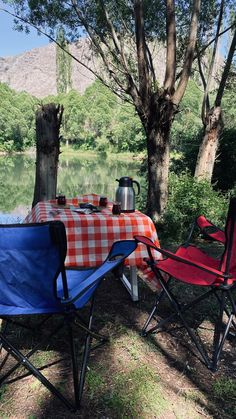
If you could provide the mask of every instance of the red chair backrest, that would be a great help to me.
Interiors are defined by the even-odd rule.
[[[224,231],[223,231],[213,224],[202,215],[201,215],[197,217],[196,222],[196,223],[206,238],[224,243],[225,245],[225,235]]]

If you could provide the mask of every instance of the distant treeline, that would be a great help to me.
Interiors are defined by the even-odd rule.
[[[52,102],[59,103],[64,106],[64,112],[61,131],[62,143],[67,144],[76,149],[112,152],[127,152],[138,153],[146,150],[146,141],[144,131],[132,105],[123,102],[114,94],[98,81],[88,87],[83,95],[74,90],[54,96],[47,97],[41,101],[24,92],[17,93],[4,84],[0,83],[0,151],[23,151],[35,146],[35,112],[40,104]],[[189,168],[190,174],[194,169],[202,130],[201,113],[201,107],[202,91],[194,81],[190,81],[186,93],[174,122],[171,134],[172,164],[172,171],[179,173]],[[221,140],[219,154],[214,172],[214,177],[217,181],[218,187],[224,190],[228,189],[228,184],[232,184],[233,176],[236,160],[236,140],[235,89],[232,85],[225,91],[223,104],[225,128]]]
[[[26,93],[17,93],[11,89],[5,84],[0,83],[0,151],[24,151],[35,145],[35,111],[40,104],[53,102],[62,104],[64,107],[64,111],[61,130],[62,143],[66,143],[77,149],[88,150],[120,152],[139,152],[145,149],[145,136],[141,125],[139,119],[135,114],[134,108],[131,105],[122,103],[118,97],[98,82],[94,82],[81,96],[77,91],[73,90],[66,94],[62,93],[56,96],[49,96],[40,101]]]

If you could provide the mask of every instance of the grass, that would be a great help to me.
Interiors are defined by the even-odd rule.
[[[108,335],[110,339],[108,343],[91,353],[85,384],[81,410],[75,414],[71,413],[31,375],[0,387],[0,418],[34,419],[43,418],[69,419],[73,418],[126,419],[162,419],[166,418],[189,419],[215,418],[220,419],[234,419],[236,415],[236,364],[236,354],[235,343],[227,342],[219,371],[214,375],[204,367],[189,349],[187,336],[178,332],[177,337],[165,332],[146,338],[140,337],[140,332],[154,299],[153,293],[145,284],[140,287],[140,301],[134,304],[119,281],[112,278],[103,283],[98,293],[95,323],[100,333]],[[64,393],[69,397],[74,393],[68,360],[41,371]],[[60,333],[50,346],[39,351],[34,357],[34,361],[41,366],[61,357],[65,358],[68,353],[65,333]],[[31,349],[35,338],[24,330],[20,334],[12,324],[9,329],[10,336],[26,352]],[[163,303],[164,312],[168,309]],[[183,298],[184,294],[180,287]]]

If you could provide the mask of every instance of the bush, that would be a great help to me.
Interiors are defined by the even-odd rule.
[[[205,181],[197,181],[187,173],[183,173],[179,176],[172,173],[169,179],[169,196],[166,209],[162,219],[158,224],[157,229],[158,233],[166,240],[180,241],[185,240],[192,223],[198,215],[203,214],[214,223],[220,227],[224,227],[228,205],[228,198],[219,192],[213,190],[213,189],[209,182]]]

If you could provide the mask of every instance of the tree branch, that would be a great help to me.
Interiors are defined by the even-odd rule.
[[[206,49],[215,41],[215,37],[214,37],[200,50],[199,51],[199,52],[195,54],[193,60],[197,59],[199,54],[201,56]],[[219,33],[219,38],[231,29],[236,26],[236,20],[235,22],[223,31]],[[181,77],[182,71],[181,71],[177,74],[176,79],[177,80]]]
[[[126,71],[122,71],[122,70],[114,67],[113,63],[109,62],[107,56],[101,47],[93,31],[87,23],[87,22],[79,8],[78,8],[76,0],[71,0],[72,7],[73,7],[77,15],[79,20],[82,24],[86,30],[88,35],[101,58],[110,76],[121,90],[125,93],[132,92],[132,98],[137,100],[137,94],[136,87],[131,74]],[[126,88],[122,82],[117,76],[114,69],[121,73],[125,77],[127,84]],[[109,52],[112,53],[112,51],[108,48]],[[103,79],[100,75],[100,80],[104,80]],[[117,56],[115,56],[116,62],[117,60]]]
[[[227,79],[230,69],[231,64],[232,62],[236,47],[236,30],[235,28],[234,34],[229,51],[223,73],[222,74],[219,87],[215,101],[215,105],[216,107],[221,106],[221,102],[223,95]]]
[[[138,93],[137,87],[135,83],[129,68],[128,67],[127,61],[125,56],[123,43],[119,41],[118,36],[116,32],[113,24],[110,18],[107,10],[104,4],[104,0],[99,0],[99,2],[101,6],[108,26],[110,31],[111,37],[113,41],[115,48],[121,59],[120,62],[122,65],[124,69],[124,74],[126,78],[128,86],[126,90],[127,91],[132,92],[132,98],[134,94],[136,97]],[[117,60],[117,55],[116,58]]]
[[[166,68],[164,84],[164,89],[171,94],[173,93],[174,85],[175,81],[176,63],[176,35],[175,12],[175,7],[174,0],[166,0],[166,22],[167,44],[167,49]]]
[[[210,65],[206,84],[204,87],[204,95],[202,103],[202,117],[203,123],[204,123],[206,116],[207,112],[208,112],[210,107],[209,102],[209,92],[210,86],[212,79],[213,70],[215,62],[216,54],[218,45],[220,29],[222,23],[224,7],[224,0],[221,1],[219,16],[217,24],[217,26],[215,38]]]
[[[139,88],[140,96],[144,105],[147,103],[148,94],[151,90],[149,74],[147,62],[146,50],[146,46],[144,26],[143,4],[142,0],[134,0],[134,5],[135,27],[136,40],[137,54],[138,73],[139,81]]]
[[[231,25],[221,32],[219,33],[218,37],[221,37],[223,35],[235,26],[236,26],[236,21],[234,21],[232,25]],[[199,52],[199,53],[201,56],[203,52],[215,41],[215,37],[211,39]],[[197,57],[197,54],[195,55],[194,56],[194,61]]]
[[[13,17],[32,27],[38,31],[38,32],[47,37],[47,38],[58,46],[65,52],[74,60],[77,62],[92,73],[93,74],[102,81],[98,74],[88,66],[71,53],[66,49],[58,42],[54,38],[38,27],[30,21],[21,16],[15,14],[5,9],[0,7],[0,11],[7,13]]]
[[[148,45],[149,44],[146,44],[147,54],[148,62],[151,74],[152,74],[152,76],[154,84],[155,84],[156,80],[156,76],[154,67],[153,62],[153,61],[150,49]]]
[[[204,90],[205,92],[206,88],[206,84],[207,85],[205,77],[203,72],[202,65],[200,57],[200,55],[197,55],[197,59],[198,63],[199,72],[202,82]],[[205,125],[205,112],[202,111],[205,109],[206,109],[206,112],[209,111],[210,107],[209,94],[207,94],[205,98],[205,105],[204,109],[202,104],[201,117],[203,125]]]
[[[173,97],[173,101],[177,106],[181,100],[183,96],[190,76],[192,64],[193,61],[196,42],[197,35],[198,21],[200,10],[201,0],[194,0],[192,17],[191,21],[189,39],[185,55],[184,65],[178,86],[176,91]]]

